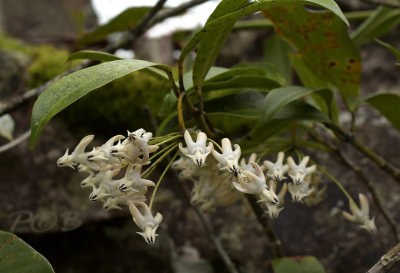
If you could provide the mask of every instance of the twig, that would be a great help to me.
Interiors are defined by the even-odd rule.
[[[156,24],[170,17],[177,16],[181,14],[188,9],[208,1],[209,0],[194,0],[188,2],[155,15],[148,21],[147,26],[143,26],[136,36],[133,37],[131,36],[124,39],[108,46],[102,49],[102,51],[113,53],[118,49],[123,47],[137,40],[143,33]],[[20,105],[29,100],[39,95],[50,85],[64,76],[87,67],[95,63],[91,61],[85,61],[73,68],[66,71],[52,79],[42,85],[24,92],[23,94],[19,96],[13,97],[5,101],[0,101],[0,115],[9,112],[13,110]],[[136,33],[135,29],[134,27],[131,31]]]
[[[259,223],[260,223],[268,239],[270,248],[271,248],[272,253],[275,258],[280,258],[284,256],[284,255],[281,243],[274,230],[273,229],[268,217],[260,207],[257,202],[256,198],[252,195],[248,194],[244,194],[246,198],[253,210]]]
[[[156,4],[144,17],[135,28],[132,28],[131,31],[128,31],[131,33],[132,37],[136,37],[142,34],[149,25],[150,20],[162,9],[164,5],[167,0],[158,0],[158,2]]]
[[[8,143],[0,147],[0,153],[4,152],[20,144],[29,138],[30,134],[30,130],[29,130],[22,135]]]
[[[380,0],[364,0],[362,1],[374,4],[382,5],[394,8],[400,8],[400,3],[392,2],[394,1]]]
[[[330,153],[336,154],[338,158],[334,159],[339,159],[349,168],[360,178],[364,185],[371,194],[374,202],[379,211],[382,215],[391,229],[393,234],[397,241],[400,241],[400,237],[397,229],[396,224],[393,218],[383,205],[384,203],[378,193],[374,185],[367,177],[362,171],[360,167],[358,166],[343,154],[339,148],[336,148],[322,139],[317,133],[310,131],[309,134],[315,140],[324,145],[329,149]]]
[[[388,174],[392,177],[400,184],[400,170],[384,159],[371,150],[364,144],[357,139],[354,135],[350,135],[338,126],[334,125],[328,125],[337,136],[341,139],[350,144],[362,153],[372,161],[379,167]]]
[[[400,261],[400,243],[398,243],[398,244],[381,257],[379,261],[370,269],[366,272],[369,273],[385,273],[390,271],[396,263]]]

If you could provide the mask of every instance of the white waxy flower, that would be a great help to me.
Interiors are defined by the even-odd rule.
[[[98,187],[94,185],[93,186],[93,190],[91,194],[89,196],[89,200],[94,201],[100,200],[104,200],[104,198],[114,195],[116,195],[120,193],[118,189],[118,183],[116,183],[116,180],[112,180],[113,177],[118,174],[120,170],[118,169],[110,169],[112,170],[108,170],[101,176],[101,180]]]
[[[247,164],[245,158],[242,158],[240,162],[240,166],[241,170],[251,172],[255,174],[255,171],[252,165],[251,166],[251,162],[256,162],[257,156],[257,154],[253,153],[252,153],[249,158],[248,162]]]
[[[286,177],[283,175],[289,170],[289,166],[287,164],[283,165],[284,155],[283,151],[278,153],[277,161],[274,163],[270,161],[267,160],[263,162],[263,167],[267,169],[267,171],[266,175],[271,178],[278,182]]]
[[[152,137],[152,133],[151,132],[147,132],[143,129],[142,128],[132,132],[128,132],[128,139],[133,143],[134,143],[138,150],[138,151],[142,153],[143,155],[142,161],[145,163],[148,161],[150,152],[153,152],[158,149],[158,146],[154,145],[148,145],[148,143]]]
[[[106,163],[111,164],[122,164],[121,159],[114,155],[119,151],[116,149],[115,148],[114,143],[118,141],[118,144],[116,145],[120,144],[120,140],[124,139],[126,138],[122,135],[117,135],[112,137],[98,149],[102,152],[103,152],[104,156],[106,159]]]
[[[284,183],[283,184],[280,191],[278,195],[279,202],[275,204],[273,204],[270,202],[265,202],[267,209],[268,215],[273,219],[278,217],[280,212],[284,209],[284,197],[287,191],[287,185],[288,184]],[[270,191],[276,192],[276,182],[272,180],[270,182]]]
[[[191,136],[187,129],[184,134],[185,144],[186,142],[187,147],[183,147],[182,143],[179,143],[179,148],[182,154],[191,159],[196,165],[200,167],[204,165],[205,162],[207,157],[213,149],[213,145],[210,141],[207,146],[207,137],[205,133],[201,132],[198,133],[197,136],[196,142],[193,141]]]
[[[278,203],[279,199],[273,191],[269,191],[266,182],[265,177],[261,169],[257,163],[251,162],[250,164],[252,165],[256,173],[244,171],[241,173],[243,174],[238,176],[239,183],[233,182],[234,187],[239,191],[245,193],[252,194],[256,195],[260,197],[261,201],[268,200],[274,204]]]
[[[95,135],[89,135],[85,137],[84,137],[76,147],[74,151],[69,156],[68,154],[69,150],[67,149],[65,154],[60,158],[57,161],[57,165],[61,167],[67,166],[73,168],[76,163],[79,163],[83,165],[86,165],[87,161],[86,156],[85,149],[89,143],[93,140],[94,136]]]
[[[149,207],[143,202],[138,203],[144,210],[144,214],[142,214],[132,201],[128,201],[129,209],[135,223],[143,232],[136,232],[139,234],[145,239],[146,243],[150,244],[154,244],[156,236],[157,236],[156,231],[163,218],[159,212],[153,217]]]
[[[288,188],[293,200],[297,202],[301,202],[303,198],[304,198],[310,195],[315,189],[314,187],[310,186],[310,182],[311,182],[310,176],[306,176],[302,184],[289,183]]]
[[[223,140],[222,138],[222,154],[218,153],[215,149],[212,152],[213,155],[215,159],[219,162],[222,167],[221,169],[224,170],[230,170],[233,174],[237,175],[239,172],[238,160],[239,160],[241,153],[241,149],[239,145],[237,144],[234,145],[235,150],[233,152],[232,147],[230,140],[228,138],[224,138]]]
[[[372,219],[369,219],[369,204],[368,200],[364,194],[360,193],[359,192],[360,208],[353,201],[349,201],[349,205],[351,213],[351,214],[345,211],[342,212],[343,216],[348,220],[360,224],[360,227],[366,230],[371,233],[375,233],[376,232],[376,228],[374,220],[374,216]]]
[[[109,198],[104,202],[103,209],[109,211],[107,210],[116,209],[121,209],[120,205],[127,204],[127,201],[131,201],[135,203],[140,202],[145,202],[146,200],[146,196],[140,193],[135,192],[133,191],[129,191],[131,192],[123,193],[114,197]]]
[[[289,175],[292,179],[294,183],[298,185],[302,183],[306,176],[311,174],[316,171],[316,167],[317,166],[313,165],[309,167],[306,167],[309,160],[309,156],[307,156],[303,158],[299,164],[297,166],[292,157],[287,157],[287,162],[289,167],[289,171],[288,173]]]
[[[148,187],[153,187],[156,185],[153,181],[146,179],[141,178],[141,170],[142,166],[138,164],[132,164],[127,167],[127,169],[124,178],[121,179],[117,182],[119,186],[118,185],[119,190],[123,192],[128,191],[133,191],[138,192],[143,191],[143,187],[147,188]]]

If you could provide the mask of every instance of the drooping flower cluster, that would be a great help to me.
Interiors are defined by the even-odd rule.
[[[241,147],[237,144],[232,146],[231,141],[227,138],[222,139],[221,153],[217,151],[211,142],[207,143],[207,136],[202,132],[197,133],[197,138],[195,142],[187,130],[184,136],[186,147],[181,143],[179,147],[183,156],[173,163],[172,167],[180,172],[179,175],[180,179],[194,181],[194,186],[192,192],[192,204],[198,204],[202,210],[209,210],[217,206],[227,205],[237,200],[240,196],[233,191],[234,188],[239,192],[255,195],[259,202],[265,205],[271,218],[276,218],[281,210],[283,209],[284,197],[288,188],[293,200],[300,202],[314,191],[314,187],[310,186],[311,176],[316,171],[316,166],[307,167],[309,157],[305,157],[297,166],[290,156],[284,165],[284,153],[280,151],[276,162],[264,161],[261,167],[256,162],[256,155],[252,153],[247,164],[244,158],[239,162],[241,154]],[[275,193],[278,183],[287,178],[285,177],[286,172],[294,182],[289,184],[283,183],[278,195]],[[211,153],[214,157],[206,157]]]
[[[121,135],[113,136],[106,143],[99,147],[94,147],[90,152],[86,152],[86,147],[94,140],[94,135],[90,135],[83,138],[72,153],[70,155],[68,148],[64,155],[57,162],[58,166],[62,167],[67,166],[73,168],[77,166],[79,171],[89,175],[80,183],[82,188],[88,187],[93,189],[88,198],[92,201],[102,201],[104,210],[121,209],[121,205],[129,205],[130,211],[136,224],[143,232],[138,234],[144,237],[147,243],[154,243],[156,230],[162,219],[161,214],[157,213],[154,218],[149,209],[145,203],[148,187],[154,187],[156,183],[142,177],[142,167],[152,163],[149,161],[150,153],[156,152],[159,147],[156,145],[150,145],[149,142],[152,137],[152,132],[147,132],[143,129],[139,129],[133,132],[128,132],[127,138]],[[143,216],[135,205],[141,206],[145,212]],[[124,176],[119,179],[114,178],[118,175],[125,170]]]

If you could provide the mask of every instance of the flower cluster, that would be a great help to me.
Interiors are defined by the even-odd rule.
[[[192,137],[187,130],[184,136],[186,147],[181,143],[179,147],[183,156],[173,163],[172,167],[180,172],[179,175],[180,179],[194,181],[194,186],[192,192],[192,204],[198,204],[202,210],[209,210],[216,207],[230,204],[240,198],[239,192],[255,195],[259,202],[265,205],[271,218],[276,218],[283,208],[284,198],[288,188],[293,200],[300,202],[306,197],[313,193],[315,189],[310,183],[312,176],[316,169],[316,165],[306,167],[310,157],[304,157],[297,166],[292,157],[288,157],[287,164],[284,164],[284,152],[279,152],[276,162],[264,161],[261,166],[256,163],[256,154],[251,155],[248,162],[243,158],[240,161],[241,151],[240,145],[236,144],[232,146],[231,141],[227,138],[222,139],[221,151],[219,153],[211,142],[207,143],[207,136],[202,132],[197,133],[196,141],[193,141]],[[283,183],[278,194],[276,194],[277,184],[286,178],[286,172],[294,182],[289,184]],[[213,157],[207,157],[211,153]]]
[[[133,132],[128,132],[127,137],[121,135],[113,136],[106,143],[99,147],[94,147],[90,152],[85,152],[86,148],[94,139],[94,135],[90,135],[83,138],[71,154],[69,154],[69,149],[57,162],[58,166],[62,167],[67,166],[73,168],[77,166],[79,171],[89,175],[80,183],[82,188],[88,187],[93,189],[88,198],[92,201],[102,201],[104,210],[121,209],[121,205],[128,205],[134,221],[143,232],[139,233],[145,239],[147,243],[154,243],[156,235],[155,232],[162,219],[162,215],[158,213],[153,217],[149,208],[145,203],[148,187],[154,187],[156,183],[142,177],[142,167],[150,164],[149,157],[150,153],[157,151],[159,147],[156,145],[150,145],[149,142],[152,137],[152,133],[147,132],[143,129],[139,129]],[[140,213],[137,206],[143,207],[144,215]],[[121,172],[125,172],[122,178],[115,179]]]

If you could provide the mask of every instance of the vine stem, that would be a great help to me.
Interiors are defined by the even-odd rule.
[[[332,129],[332,131],[336,134],[338,138],[350,144],[367,157],[373,162],[380,168],[388,174],[397,182],[400,184],[400,170],[384,159],[378,155],[361,142],[353,135],[349,134],[343,129],[336,125],[331,124],[328,128]]]

